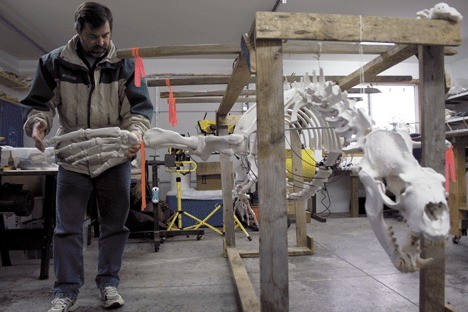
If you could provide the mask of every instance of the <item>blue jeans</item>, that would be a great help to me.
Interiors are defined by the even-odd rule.
[[[130,202],[131,167],[129,162],[110,168],[97,177],[93,179],[86,175],[69,171],[60,167],[58,172],[57,181],[56,210],[56,224],[53,239],[54,270],[56,279],[54,286],[54,297],[65,297],[76,298],[84,281],[83,252],[83,223],[86,210],[92,193],[96,196],[100,220],[100,235],[98,243],[99,252],[97,276],[95,281],[98,289],[108,286],[118,286],[120,281],[119,274],[123,258],[123,254],[129,231],[125,226],[129,210]]]

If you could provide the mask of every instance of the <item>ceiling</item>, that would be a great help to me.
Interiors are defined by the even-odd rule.
[[[249,31],[257,11],[272,11],[278,0],[106,0],[102,0],[99,2],[110,7],[114,15],[113,41],[118,48],[147,47],[174,45],[223,43],[240,43],[241,35]],[[75,9],[83,1],[67,0],[1,0],[0,5],[0,49],[17,60],[35,60],[43,54],[66,43],[74,34],[73,22]],[[438,1],[428,0],[386,0],[329,0],[325,1],[307,0],[283,0],[275,10],[279,12],[297,12],[384,16],[389,17],[415,18],[417,11],[432,7]],[[457,48],[459,54],[445,58],[447,64],[468,57],[467,39],[468,31],[468,16],[462,22],[462,39],[463,45]],[[468,1],[464,0],[445,1],[464,15],[468,15]]]

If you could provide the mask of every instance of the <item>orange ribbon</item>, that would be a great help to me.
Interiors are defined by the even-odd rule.
[[[143,63],[143,60],[141,56],[139,56],[139,47],[134,47],[136,48],[132,48],[132,55],[135,59],[135,86],[137,87],[141,87],[141,78],[146,76],[146,74]]]
[[[174,127],[176,127],[178,122],[177,119],[176,102],[174,97],[173,94],[172,88],[170,82],[170,78],[166,78],[165,80],[166,84],[169,90],[169,96],[167,101],[169,106],[169,123]]]
[[[140,141],[141,170],[141,211],[143,211],[146,207],[146,156],[144,142]]]
[[[453,148],[453,146],[451,146],[445,153],[445,157],[446,161],[445,162],[445,175],[446,179],[445,190],[448,193],[450,189],[450,182],[456,183],[455,164]]]

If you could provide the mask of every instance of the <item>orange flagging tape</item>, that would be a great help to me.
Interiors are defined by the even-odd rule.
[[[135,59],[135,86],[137,87],[141,87],[141,78],[146,76],[145,69],[144,70],[143,60],[141,56],[139,56],[139,47],[135,47],[133,48],[132,49],[132,55]]]
[[[446,179],[445,190],[447,192],[449,192],[450,188],[450,182],[456,183],[455,164],[453,148],[453,146],[452,146],[446,151],[445,156],[446,160],[445,165],[445,175]]]
[[[140,141],[141,170],[141,211],[143,211],[146,207],[146,158],[144,142]]]
[[[174,97],[173,94],[172,88],[170,82],[170,78],[165,78],[166,86],[167,86],[169,90],[169,96],[167,102],[168,100],[169,110],[169,123],[174,127],[176,127],[178,122],[177,119],[176,102]]]

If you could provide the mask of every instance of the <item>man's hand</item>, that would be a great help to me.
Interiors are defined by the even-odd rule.
[[[45,150],[44,142],[43,142],[45,135],[45,131],[47,126],[44,122],[40,121],[36,121],[33,126],[32,134],[32,138],[35,142],[35,146],[42,152],[46,151]]]
[[[129,158],[135,157],[138,152],[140,149],[140,144],[135,144],[129,148],[129,152],[128,154]],[[143,141],[142,140],[142,136],[140,132],[138,131],[133,131],[130,133],[132,133],[137,136],[139,142]]]

